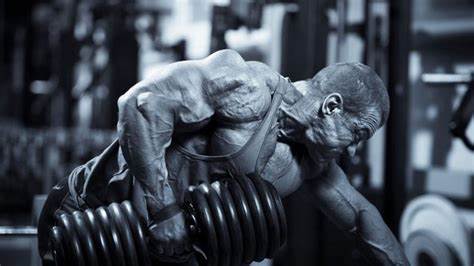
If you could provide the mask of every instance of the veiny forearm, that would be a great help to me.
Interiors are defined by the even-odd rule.
[[[326,216],[342,230],[356,238],[359,247],[367,259],[374,265],[408,265],[408,262],[398,241],[386,225],[383,220],[377,209],[358,192],[351,186],[342,170],[333,163],[327,173],[322,176],[310,181],[310,185],[311,193],[316,197],[318,206]]]
[[[408,265],[408,263],[400,245],[395,237],[386,225],[377,209],[364,198],[361,198],[355,210],[356,212],[356,220],[354,229],[348,231],[349,234],[355,237],[359,248],[370,262],[374,265]]]

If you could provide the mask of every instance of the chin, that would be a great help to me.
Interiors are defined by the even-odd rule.
[[[313,162],[319,164],[323,164],[327,162],[332,159],[325,157],[321,153],[317,152],[310,152],[310,154],[309,154]]]
[[[330,161],[338,158],[341,154],[338,149],[329,149],[324,152],[320,152],[313,154],[316,155],[319,163],[326,163]]]

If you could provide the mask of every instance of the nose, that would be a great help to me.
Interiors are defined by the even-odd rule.
[[[358,145],[356,144],[352,144],[350,145],[346,148],[346,150],[347,154],[351,157],[355,155],[357,148]]]

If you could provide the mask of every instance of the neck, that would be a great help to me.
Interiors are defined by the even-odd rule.
[[[282,142],[297,144],[306,147],[305,136],[307,130],[310,125],[308,120],[309,118],[309,113],[319,109],[318,107],[321,101],[320,96],[315,89],[310,87],[312,85],[307,81],[299,81],[291,84],[294,86],[289,86],[284,96],[283,101],[279,108],[278,114],[279,134],[279,141]],[[328,161],[315,158],[316,160],[312,159],[306,148],[302,151],[307,154],[306,158],[312,167],[307,168],[311,171],[312,176],[317,174],[327,168]]]
[[[280,130],[279,135],[280,139],[284,141],[300,142],[301,139],[297,136],[302,134],[304,130],[301,123],[298,120],[295,114],[293,114],[292,110],[296,105],[304,96],[308,92],[309,88],[309,81],[298,81],[291,84],[284,95],[282,104],[280,105],[277,118]]]

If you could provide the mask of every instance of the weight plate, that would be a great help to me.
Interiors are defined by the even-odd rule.
[[[108,239],[108,242],[110,245],[109,249],[113,255],[112,258],[114,262],[113,265],[118,265],[125,266],[125,258],[124,251],[121,244],[120,237],[114,222],[111,221],[108,213],[104,207],[99,207],[96,211],[96,215],[98,216],[105,233]]]
[[[125,201],[120,204],[120,206],[127,218],[134,237],[137,252],[138,252],[139,261],[139,265],[150,266],[151,262],[149,257],[148,250],[144,233],[139,220],[136,216],[132,206],[129,201]]]
[[[275,187],[271,186],[270,187],[270,191],[276,206],[280,223],[280,234],[281,232],[280,241],[280,246],[282,246],[286,243],[287,239],[287,224],[285,211],[281,198],[278,193]]]
[[[228,180],[228,187],[229,191],[232,196],[237,212],[239,218],[244,243],[243,248],[243,261],[248,264],[252,262],[254,257],[255,257],[256,247],[255,231],[252,216],[250,212],[250,207],[249,207],[243,191],[238,182],[233,179]]]
[[[207,258],[209,265],[213,266],[218,264],[219,258],[217,238],[216,231],[214,227],[211,211],[204,194],[200,190],[196,188],[191,191],[191,195],[195,209],[197,213],[198,222],[198,226],[201,231],[202,245],[206,248],[204,248]]]
[[[405,243],[404,247],[405,253],[411,265],[416,266],[432,265],[453,266],[461,266],[459,259],[450,247],[434,233],[426,230],[418,230],[410,235]]]
[[[258,194],[253,184],[249,178],[244,176],[236,178],[243,191],[249,205],[253,220],[255,229],[257,243],[256,248],[257,246],[254,261],[261,261],[265,258],[266,252],[268,248],[268,234],[264,211],[263,211]]]
[[[93,239],[82,212],[76,211],[72,214],[74,223],[75,223],[75,227],[80,237],[80,241],[82,245],[82,250],[86,252],[84,254],[87,265],[98,266],[98,257],[95,251],[94,243]]]
[[[231,265],[236,266],[241,266],[243,259],[243,239],[242,232],[239,219],[236,208],[231,195],[226,185],[224,180],[220,180],[211,184],[211,186],[217,190],[221,200],[223,207],[231,239],[232,254],[231,259]]]
[[[108,248],[109,244],[106,236],[97,218],[94,213],[91,209],[86,209],[84,213],[87,222],[93,233],[92,235],[94,238],[95,246],[98,250],[99,253],[100,265],[108,266],[112,266],[111,255]]]
[[[227,266],[230,264],[231,242],[229,232],[222,205],[220,199],[215,190],[210,187],[207,183],[203,183],[198,186],[199,190],[206,195],[207,201],[211,210],[211,214],[213,215],[214,227],[216,231],[218,239],[219,255],[219,261],[218,265]]]
[[[254,175],[249,177],[252,181],[257,191],[260,198],[265,215],[267,223],[269,241],[268,248],[266,255],[267,258],[271,258],[276,251],[280,245],[280,224],[277,211],[274,200],[273,196],[271,194],[269,186],[273,186],[269,183],[264,183],[260,177]]]
[[[70,215],[64,213],[59,216],[59,225],[64,228],[64,232],[65,232],[64,236],[69,240],[70,246],[72,248],[74,259],[73,264],[81,266],[85,266],[85,263],[83,254],[80,242],[76,231],[74,227],[74,223]]]
[[[71,258],[70,254],[66,253],[68,249],[68,244],[65,239],[64,236],[64,231],[61,227],[57,226],[55,226],[51,229],[50,233],[49,244],[52,251],[54,260],[56,265],[59,266],[71,265],[71,262],[68,260]]]
[[[412,200],[405,209],[402,215],[400,226],[401,243],[405,244],[410,236],[420,230],[428,231],[433,233],[447,245],[452,247],[453,251],[460,260],[463,265],[471,265],[470,252],[470,243],[468,229],[462,220],[457,209],[449,200],[437,195],[423,195]]]
[[[124,253],[127,261],[126,266],[137,266],[139,265],[136,251],[134,242],[130,226],[127,219],[122,212],[119,203],[111,203],[108,208],[110,214],[113,222],[114,222],[117,229],[120,237],[121,243],[124,249]]]

